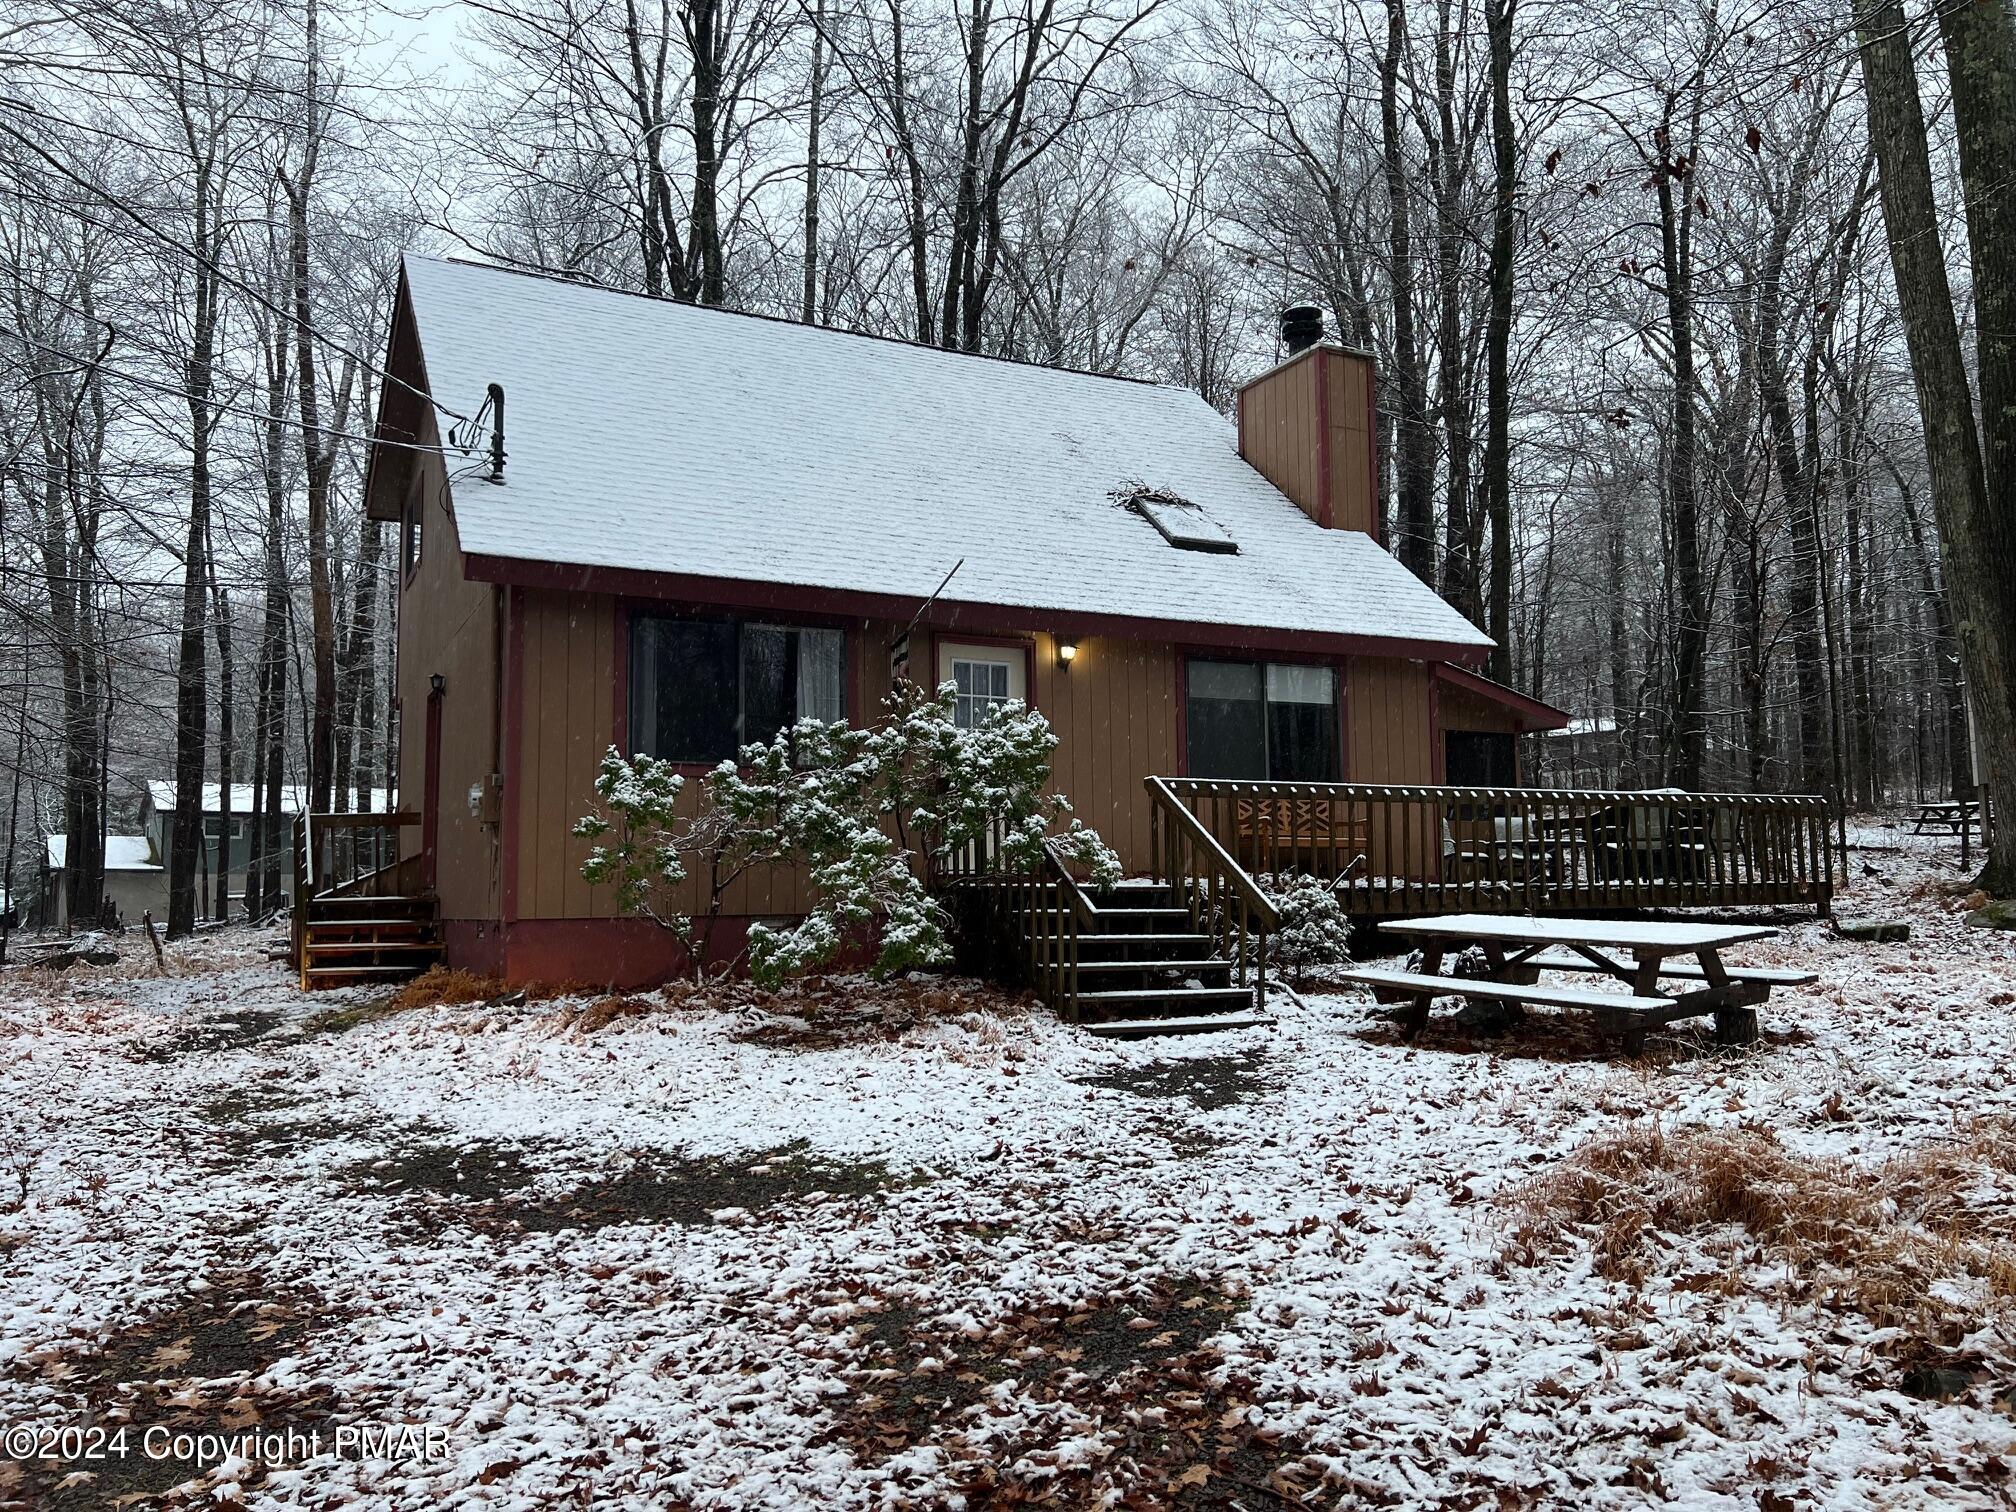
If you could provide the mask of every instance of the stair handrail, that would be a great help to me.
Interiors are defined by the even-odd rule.
[[[1237,980],[1244,985],[1251,956],[1257,1005],[1265,1002],[1268,937],[1280,928],[1280,915],[1274,901],[1200,819],[1183,804],[1163,778],[1150,774],[1143,782],[1150,797],[1154,836],[1152,848],[1156,878],[1182,896],[1195,924],[1212,935],[1232,958]],[[1178,839],[1206,865],[1201,879],[1194,865],[1177,866],[1173,841]]]
[[[1177,797],[1163,778],[1151,775],[1145,779],[1145,785],[1158,809],[1185,831],[1189,839],[1213,861],[1235,893],[1269,934],[1280,927],[1279,910],[1271,898],[1213,834]]]
[[[1091,906],[1076,881],[1046,840],[1018,872],[1009,874],[1006,894],[1018,900],[1028,956],[1027,967],[1033,983],[1048,1005],[1068,1021],[1077,1021],[1081,926],[1094,923]]]
[[[1041,848],[1048,865],[1048,869],[1064,891],[1079,922],[1090,925],[1097,922],[1098,909],[1057,849],[1053,840],[1046,837],[1041,843]]]

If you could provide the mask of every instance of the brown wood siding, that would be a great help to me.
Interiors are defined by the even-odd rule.
[[[1333,527],[1375,533],[1377,508],[1375,466],[1376,438],[1372,429],[1374,367],[1371,359],[1353,353],[1326,352],[1327,377],[1325,387],[1329,411],[1332,523]]]
[[[1522,729],[1516,713],[1501,705],[1478,697],[1464,690],[1444,684],[1439,691],[1440,726],[1444,730],[1463,730],[1518,734]]]
[[[615,713],[617,613],[607,597],[527,591],[524,612],[524,714],[517,795],[520,918],[604,918],[614,913],[609,889],[590,889],[578,874],[588,847],[568,833],[590,804],[595,767],[611,740],[627,741]],[[1100,637],[1082,638],[1071,670],[1062,671],[1051,634],[1028,637],[1034,701],[1058,734],[1052,787],[1070,798],[1074,814],[1113,843],[1130,871],[1144,871],[1150,860],[1150,823],[1144,776],[1181,774],[1178,650],[1168,645]],[[1349,776],[1357,781],[1423,783],[1433,778],[1428,666],[1413,662],[1360,658],[1346,667]],[[881,620],[849,623],[849,717],[874,720],[890,687],[887,646],[901,627]],[[723,909],[730,915],[788,915],[801,912],[812,902],[806,878],[794,868],[751,872],[730,889]],[[932,647],[921,629],[913,644],[913,675],[925,676]],[[676,904],[689,910],[705,906],[697,877]],[[950,639],[984,634],[964,621],[937,632]],[[1407,840],[1415,854],[1425,855],[1432,838],[1424,832]]]
[[[1181,771],[1176,703],[1178,654],[1171,646],[1101,637],[1082,639],[1068,673],[1057,662],[1055,638],[1046,634],[1035,637],[1035,704],[1051,722],[1060,742],[1053,758],[1052,788],[1071,800],[1073,815],[1097,830],[1118,851],[1129,871],[1145,870],[1150,860],[1149,810],[1142,780],[1149,774],[1174,775]]]
[[[1431,669],[1425,662],[1354,657],[1349,666],[1347,701],[1347,737],[1350,753],[1349,778],[1356,783],[1431,784],[1436,780],[1434,712]],[[1439,852],[1440,833],[1432,831],[1418,806],[1409,805],[1394,826],[1375,824],[1367,837],[1373,874],[1398,871],[1413,876],[1431,875]]]
[[[519,918],[585,918],[613,916],[611,890],[591,888],[580,874],[591,845],[571,834],[572,827],[589,809],[597,767],[611,740],[616,667],[614,607],[607,597],[525,591],[522,612],[522,679],[523,713],[515,794],[506,798],[517,805],[517,910]]]
[[[1347,702],[1347,732],[1350,752],[1349,777],[1353,782],[1423,784],[1433,782],[1434,765],[1431,732],[1430,665],[1393,659],[1353,658],[1349,666]]]
[[[1241,452],[1246,460],[1311,518],[1320,521],[1320,452],[1317,422],[1317,375],[1315,362],[1306,356],[1274,370],[1243,389],[1239,396],[1239,431]]]
[[[1326,347],[1317,349],[1270,372],[1243,389],[1239,397],[1240,446],[1245,459],[1313,519],[1340,528],[1373,532],[1376,524],[1375,437],[1372,428],[1373,363],[1367,357]],[[1329,519],[1324,514],[1327,468]]]
[[[444,678],[436,887],[443,919],[498,918],[500,905],[500,829],[471,814],[466,794],[496,769],[499,751],[498,666],[500,588],[466,580],[448,501],[445,471],[439,452],[422,452],[417,486],[422,490],[422,557],[410,583],[404,581],[403,534],[395,528],[393,551],[402,583],[399,605],[397,683],[400,711],[399,806],[417,814],[425,807],[427,709],[433,675]],[[415,854],[421,845],[417,825],[402,834],[402,854]],[[426,425],[422,444],[436,444],[430,419]]]

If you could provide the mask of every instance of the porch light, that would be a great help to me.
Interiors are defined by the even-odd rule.
[[[1060,638],[1057,645],[1057,656],[1061,667],[1067,671],[1077,655],[1078,648],[1075,640]]]
[[[442,674],[436,673],[430,676],[430,686],[432,693],[438,695],[443,693],[445,689],[445,679]]]

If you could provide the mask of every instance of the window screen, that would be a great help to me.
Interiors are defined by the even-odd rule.
[[[743,745],[766,742],[801,718],[836,720],[844,717],[844,639],[841,631],[638,616],[631,621],[631,742],[634,750],[675,761],[712,762],[735,756]]]
[[[1265,709],[1261,667],[1256,664],[1194,661],[1189,664],[1187,722],[1189,775],[1200,777],[1264,779],[1268,776]]]
[[[1334,668],[1304,665],[1193,661],[1189,663],[1186,720],[1189,772],[1191,776],[1284,781],[1335,781],[1341,770]]]

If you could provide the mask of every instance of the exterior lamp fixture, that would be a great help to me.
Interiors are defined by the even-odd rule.
[[[445,680],[442,674],[436,673],[431,675],[430,682],[430,687],[433,694],[440,695],[445,692]]]
[[[1057,657],[1061,668],[1067,673],[1078,652],[1076,640],[1060,638],[1057,645]]]

